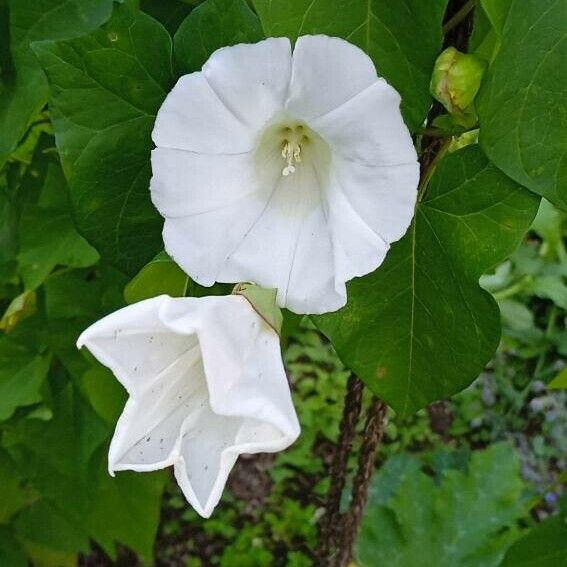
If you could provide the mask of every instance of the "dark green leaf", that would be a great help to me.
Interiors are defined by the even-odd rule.
[[[49,365],[49,357],[41,354],[8,336],[0,337],[0,421],[10,418],[18,407],[31,405],[42,400],[41,388],[47,373]]]
[[[414,222],[403,239],[393,245],[383,265],[373,274],[353,281],[348,285],[348,305],[338,312],[316,318],[316,323],[330,339],[345,363],[398,412],[410,413],[434,400],[452,395],[472,382],[493,354],[500,336],[500,320],[497,306],[491,296],[477,285],[480,275],[512,252],[529,226],[537,210],[538,200],[491,165],[476,146],[469,146],[450,155],[440,163],[417,207]]]
[[[110,16],[113,0],[36,0],[29,2],[23,0],[13,0],[9,5],[9,29],[11,61],[4,56],[0,70],[3,85],[0,84],[0,166],[13,150],[25,131],[29,122],[47,101],[47,86],[44,76],[30,47],[31,42],[40,40],[72,38],[89,32],[105,21]]]
[[[87,490],[93,454],[108,437],[109,429],[71,384],[52,385],[51,393],[53,397],[53,418],[47,422],[36,419],[21,419],[6,433],[4,441],[5,447],[23,475],[70,521],[84,524],[84,516],[89,508],[89,500]]]
[[[20,239],[20,251],[18,255],[19,270],[27,290],[35,289],[43,282],[56,265],[61,265],[71,267],[86,267],[95,264],[99,257],[97,251],[88,244],[85,239],[76,232],[72,219],[65,208],[49,207],[41,207],[30,205],[24,209],[19,225]]]
[[[140,9],[147,13],[162,24],[168,31],[172,36],[181,23],[191,11],[191,6],[187,3],[180,0],[140,0]]]
[[[28,561],[24,552],[20,545],[7,527],[0,526],[0,565],[3,565],[11,567],[28,567]]]
[[[142,474],[131,472],[120,472],[113,479],[106,470],[106,455],[101,455],[101,462],[93,481],[96,487],[92,499],[93,503],[86,522],[89,532],[101,547],[114,558],[116,554],[115,544],[120,543],[134,550],[150,563],[153,558],[153,546],[160,518],[161,498],[167,476],[163,471]]]
[[[479,4],[475,10],[474,15],[474,25],[469,44],[470,51],[474,51],[477,55],[484,57],[488,61],[492,61],[500,48],[502,39],[502,32],[504,25],[512,0],[480,0]]]
[[[8,522],[12,516],[27,505],[32,499],[32,491],[25,487],[23,479],[18,475],[15,468],[15,464],[6,452],[0,448],[0,524],[4,524]],[[0,560],[0,565],[4,564]]]
[[[567,561],[567,516],[564,512],[557,517],[551,518],[534,527],[526,536],[518,541],[508,550],[500,567],[548,567],[564,565]]]
[[[151,203],[149,193],[151,134],[156,113],[172,84],[171,53],[171,38],[160,24],[142,12],[133,12],[125,6],[117,6],[110,21],[91,35],[70,41],[41,43],[34,46],[50,84],[50,106],[58,146],[70,185],[78,228],[106,259],[133,274],[158,252],[161,246],[161,218]]]
[[[564,108],[567,94],[567,11],[564,0],[513,0],[502,29],[502,45],[490,69],[478,99],[478,112],[480,120],[480,143],[487,156],[501,169],[516,181],[561,207],[567,208],[567,161],[565,157],[567,149],[567,113]]]
[[[199,70],[213,52],[219,48],[240,43],[253,43],[262,39],[263,35],[259,20],[249,7],[245,0],[207,0],[195,8],[178,29],[174,40],[176,65],[180,73],[188,73]]]
[[[380,74],[399,91],[402,97],[401,107],[407,125],[414,130],[421,126],[432,102],[429,90],[430,78],[434,63],[442,44],[442,32],[441,27],[447,0],[401,0],[397,2],[385,0],[294,0],[275,2],[269,0],[253,0],[266,36],[287,36],[294,40],[300,35],[311,34],[324,34],[343,38],[364,49],[373,60]]]
[[[19,540],[23,540],[27,546],[32,547],[27,552],[36,550],[36,554],[42,556],[46,560],[43,550],[44,548],[66,554],[73,554],[79,552],[87,552],[89,548],[89,538],[81,523],[71,521],[46,500],[42,499],[35,503],[20,514],[15,521],[15,529]],[[55,565],[59,567],[63,563],[46,561],[46,565]],[[71,501],[66,504],[71,505]]]

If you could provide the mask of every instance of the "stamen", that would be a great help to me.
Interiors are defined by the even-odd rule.
[[[296,168],[294,164],[297,164],[301,162],[301,146],[297,142],[293,141],[286,140],[283,147],[281,154],[286,162],[286,166],[282,170],[282,175],[287,176],[295,172]]]

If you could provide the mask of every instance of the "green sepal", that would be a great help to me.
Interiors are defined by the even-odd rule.
[[[235,286],[232,293],[245,297],[254,309],[267,324],[275,330],[278,335],[281,335],[281,331],[283,320],[283,316],[276,302],[277,293],[277,289],[269,288],[263,288],[254,284],[246,283],[240,283]]]
[[[485,61],[475,55],[462,53],[453,47],[448,47],[437,58],[432,75],[430,87],[431,94],[453,115],[457,124],[467,127],[473,127],[477,120],[473,101],[479,89],[486,66]]]

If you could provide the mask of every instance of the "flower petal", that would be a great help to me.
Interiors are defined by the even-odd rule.
[[[156,376],[172,364],[191,347],[193,343],[188,343],[187,336],[177,335],[171,336],[171,330],[162,321],[159,314],[162,307],[167,301],[167,296],[159,296],[121,309],[107,316],[93,324],[80,335],[77,342],[78,349],[85,345],[97,359],[111,370],[130,394],[140,390],[147,389]],[[190,335],[193,331],[188,327],[185,334]]]
[[[222,48],[214,52],[203,67],[203,73],[213,90],[229,109],[245,123],[254,128],[261,128],[274,114],[283,110],[291,72],[291,46],[288,38],[269,38],[254,44],[243,44]]]
[[[189,430],[191,423],[195,421],[195,417],[208,403],[208,395],[206,387],[200,349],[195,335],[189,338],[193,347],[153,379],[150,386],[130,397],[118,422],[109,451],[109,470],[111,474],[121,470],[150,471],[160,469],[175,463],[179,457],[182,432]]]
[[[419,166],[417,162],[392,166],[368,166],[345,159],[337,158],[334,164],[334,173],[338,182],[338,187],[352,208],[369,227],[387,243],[391,243],[398,240],[404,235],[412,221],[417,195],[417,188],[419,180]]]
[[[330,231],[323,205],[320,183],[313,168],[303,165],[290,177],[281,177],[270,200],[222,264],[217,277],[218,281],[246,281],[251,279],[260,286],[278,288],[278,303],[297,313],[319,313],[338,309],[346,302],[346,291],[335,289],[333,258]]]
[[[299,118],[309,121],[338,107],[377,81],[377,74],[372,60],[359,48],[342,39],[322,35],[306,36],[298,38],[293,52],[292,73],[289,98],[287,104],[288,111]]]
[[[153,203],[164,217],[176,217],[200,214],[228,206],[245,196],[259,190],[259,185],[254,174],[252,159],[249,154],[223,155],[208,155],[167,148],[157,148],[152,151],[152,167],[151,194]]]
[[[381,166],[414,163],[418,160],[410,135],[399,110],[400,98],[398,92],[381,79],[345,103],[330,112],[311,121],[309,125],[323,137],[335,154],[369,165]]]
[[[335,174],[327,189],[327,198],[334,256],[334,273],[336,282],[346,282],[353,278],[365,275],[375,270],[384,260],[389,248],[388,243],[368,225],[352,206],[345,194],[339,179]]]
[[[156,146],[186,150],[199,153],[226,154],[249,152],[254,147],[256,132],[247,125],[226,106],[224,101],[218,97],[202,72],[196,72],[180,78],[159,109],[152,134],[152,138]]]
[[[281,358],[278,335],[254,311],[246,299],[240,296],[205,298],[199,335],[205,369],[211,412],[205,409],[198,429],[191,435],[185,435],[181,448],[181,459],[175,464],[175,475],[187,498],[201,515],[208,517],[220,498],[229,473],[238,455],[242,453],[271,452],[282,450],[291,444],[299,434],[299,427]]]
[[[235,296],[196,298],[172,298],[161,296],[126,307],[96,323],[84,332],[78,344],[85,344],[97,358],[117,373],[129,376],[120,380],[130,385],[130,397],[120,418],[109,450],[109,471],[124,470],[148,471],[173,465],[181,488],[189,501],[201,515],[208,517],[219,500],[228,475],[238,455],[243,452],[278,451],[292,443],[300,432],[281,358],[278,335],[260,317],[244,297]],[[138,342],[152,326],[163,336],[164,341]]]
[[[241,240],[265,207],[265,200],[259,199],[257,194],[251,194],[219,208],[188,216],[166,218],[163,230],[163,238],[166,251],[185,272],[196,282],[204,286],[211,286],[216,281],[224,281],[219,274],[231,251]],[[227,280],[231,283],[251,279],[250,274],[247,278]]]

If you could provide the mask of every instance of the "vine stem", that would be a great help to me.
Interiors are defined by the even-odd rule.
[[[469,0],[443,25],[443,33],[446,34],[453,29],[458,26],[461,22],[465,20],[468,15],[475,6],[476,4],[476,0]]]
[[[356,425],[361,411],[362,401],[363,384],[361,380],[352,374],[348,380],[342,417],[340,426],[339,437],[330,470],[331,483],[327,496],[327,501],[321,525],[319,543],[316,553],[319,561],[318,565],[325,566],[332,565],[332,555],[336,546],[337,527],[340,519],[340,502],[345,483],[348,460],[356,430]]]
[[[349,508],[345,514],[343,520],[340,544],[334,567],[347,567],[351,559],[354,543],[359,531],[364,509],[367,502],[369,485],[375,465],[376,453],[383,435],[386,423],[386,405],[373,395],[367,414],[363,440],[358,460],[358,468],[353,482],[351,502]]]

